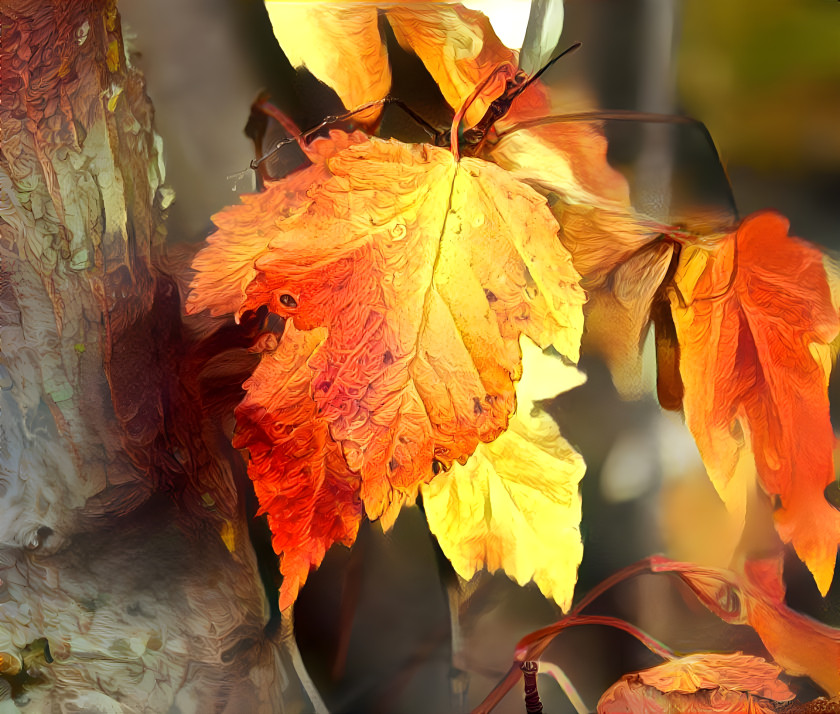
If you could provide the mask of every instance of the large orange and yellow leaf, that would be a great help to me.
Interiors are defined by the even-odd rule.
[[[361,496],[368,515],[390,525],[403,503],[413,501],[420,484],[431,479],[434,459],[446,467],[469,456],[480,442],[493,441],[505,428],[514,406],[514,383],[521,375],[519,336],[524,333],[542,347],[551,346],[575,361],[582,329],[582,293],[568,255],[556,239],[557,225],[541,196],[494,165],[475,159],[456,161],[447,150],[374,139],[339,150],[326,161],[327,178],[319,167],[306,168],[295,180],[301,185],[312,179],[306,194],[288,190],[284,180],[220,215],[220,227],[194,264],[198,272],[188,304],[189,311],[240,312],[266,305],[302,331],[326,328],[326,336],[308,358],[311,394],[351,470],[361,475]]]
[[[669,297],[680,348],[680,373],[684,386],[685,416],[714,484],[723,496],[744,445],[751,443],[761,484],[767,493],[781,497],[775,516],[777,530],[784,541],[791,543],[813,574],[820,590],[825,595],[831,582],[840,534],[840,514],[829,505],[822,493],[834,476],[832,455],[834,437],[830,423],[827,392],[827,352],[838,330],[838,316],[833,306],[820,250],[786,234],[789,222],[775,213],[760,213],[746,219],[737,231],[710,245],[695,245],[683,248]]]
[[[264,354],[254,373],[244,384],[247,394],[236,410],[237,426],[234,446],[249,449],[248,469],[260,506],[260,512],[268,515],[273,547],[280,557],[280,570],[284,577],[279,596],[280,608],[284,609],[293,603],[310,570],[319,566],[328,548],[337,542],[350,546],[355,539],[362,516],[358,475],[348,469],[339,447],[330,437],[328,424],[319,411],[310,391],[310,371],[306,362],[326,336],[326,330],[299,331],[291,324],[287,324],[281,340],[274,350]]]
[[[578,370],[544,353],[526,338],[522,338],[523,377],[516,387],[517,410],[505,432],[490,444],[479,444],[474,455],[463,465],[457,463],[422,488],[423,503],[430,528],[458,574],[468,580],[482,567],[492,571],[501,569],[521,585],[533,579],[546,597],[553,598],[565,611],[571,603],[582,551],[579,527],[581,507],[578,485],[585,471],[583,460],[561,436],[554,421],[535,404],[538,400],[549,399],[582,383],[585,378]]]

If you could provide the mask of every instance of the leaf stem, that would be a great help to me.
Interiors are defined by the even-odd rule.
[[[294,633],[293,605],[281,612],[281,622],[280,639],[282,646],[286,649],[299,680],[312,706],[314,714],[330,714],[328,709],[306,668],[296,641]]]
[[[636,637],[650,650],[666,659],[673,659],[673,653],[661,643],[623,620],[606,616],[580,616],[579,613],[601,595],[618,583],[641,573],[652,572],[653,563],[663,560],[660,556],[650,556],[621,569],[596,585],[572,608],[566,616],[557,622],[527,635],[517,645],[514,663],[504,678],[488,695],[478,707],[473,710],[472,714],[489,714],[521,677],[520,662],[537,659],[557,635],[569,626],[580,624],[599,624],[617,627]]]

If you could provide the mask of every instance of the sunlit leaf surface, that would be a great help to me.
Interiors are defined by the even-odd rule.
[[[422,488],[423,502],[430,527],[458,574],[469,580],[482,566],[492,571],[500,568],[522,585],[533,579],[545,595],[554,599],[566,610],[570,604],[582,551],[578,484],[585,471],[583,460],[560,435],[555,423],[536,403],[583,383],[583,374],[556,358],[547,355],[523,338],[523,378],[516,386],[517,412],[511,419],[508,430],[492,443],[479,445],[474,456],[463,465],[454,464],[449,472],[440,475]]]
[[[583,294],[569,256],[557,239],[557,225],[541,196],[500,169],[477,158],[458,161],[445,149],[373,139],[349,145],[345,134],[332,132],[333,155],[215,217],[220,228],[193,263],[198,272],[188,304],[193,313],[207,308],[214,314],[255,310],[263,305],[287,318],[294,331],[281,338],[278,352],[263,356],[295,371],[295,388],[285,390],[281,379],[273,391],[261,377],[270,367],[260,367],[240,414],[254,413],[241,423],[237,443],[242,449],[264,439],[265,426],[254,436],[247,424],[283,425],[283,448],[250,463],[251,476],[262,484],[261,506],[274,515],[275,529],[298,531],[297,544],[314,532],[321,543],[302,560],[297,577],[300,582],[331,539],[352,540],[352,526],[343,519],[337,530],[307,522],[308,509],[285,524],[295,473],[319,490],[312,503],[325,498],[322,513],[330,514],[331,477],[344,472],[327,464],[334,454],[327,445],[314,451],[312,465],[301,462],[311,445],[331,438],[337,445],[349,471],[360,476],[359,494],[367,515],[389,525],[435,471],[466,460],[481,442],[490,442],[504,431],[515,405],[514,382],[521,377],[520,334],[575,361],[581,333]],[[275,535],[275,545],[289,542],[286,535]],[[322,467],[328,484],[321,489]],[[351,500],[339,499],[351,511]]]

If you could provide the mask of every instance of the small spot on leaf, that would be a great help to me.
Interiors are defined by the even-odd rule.
[[[824,490],[824,496],[830,505],[840,511],[840,483],[835,480],[829,483]]]

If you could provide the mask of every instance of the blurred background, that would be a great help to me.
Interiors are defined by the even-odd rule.
[[[545,81],[570,97],[570,111],[590,107],[687,114],[705,123],[718,150],[741,215],[771,206],[791,218],[792,233],[834,249],[840,240],[840,5],[832,0],[567,0],[560,48],[581,40],[584,47],[549,70]],[[482,576],[462,598],[454,666],[445,567],[417,507],[406,511],[388,535],[375,525],[364,526],[353,552],[336,547],[303,591],[295,614],[304,660],[332,712],[458,712],[478,703],[507,670],[518,638],[560,616],[532,585],[521,589],[502,575]],[[262,3],[257,0],[120,0],[125,33],[146,76],[164,146],[168,179],[177,196],[168,216],[171,241],[200,242],[212,231],[211,215],[255,186],[247,169],[254,148],[243,132],[253,98],[263,89],[304,128],[339,108],[334,95],[305,74],[297,76],[275,43]],[[655,551],[698,562],[726,562],[729,523],[679,416],[661,412],[651,395],[633,402],[619,400],[604,366],[595,359],[584,359],[587,384],[555,400],[550,411],[589,465],[583,485],[585,547],[577,591],[582,594],[615,570]],[[725,628],[689,598],[685,603],[674,581],[660,576],[636,578],[599,604],[600,611],[628,618],[678,650],[762,650],[749,632]],[[545,655],[564,669],[592,711],[600,693],[623,673],[657,661],[630,637],[591,627],[565,633]],[[823,601],[794,558],[789,562],[792,604],[828,622],[840,624],[837,592]],[[428,81],[417,62],[394,51],[395,94],[404,98]],[[554,682],[539,678],[546,713],[574,712]],[[254,536],[263,563],[270,603],[276,569],[264,529]],[[712,145],[675,160],[675,172],[689,174],[704,161],[716,163]],[[498,709],[501,713],[525,711],[520,692],[513,692]],[[653,368],[648,361],[647,380],[652,386]]]

